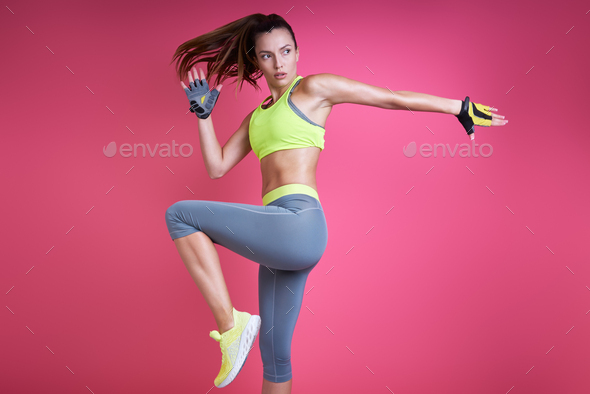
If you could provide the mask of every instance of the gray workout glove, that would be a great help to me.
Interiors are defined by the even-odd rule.
[[[185,92],[190,103],[190,111],[196,114],[197,117],[201,119],[208,119],[219,96],[219,92],[215,89],[209,91],[209,87],[206,79],[198,80],[189,83],[190,89],[185,87]]]

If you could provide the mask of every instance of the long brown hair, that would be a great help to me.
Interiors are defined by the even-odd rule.
[[[272,29],[285,28],[291,34],[296,48],[298,48],[293,30],[283,17],[276,14],[265,15],[260,13],[256,13],[241,18],[183,43],[176,49],[171,63],[177,60],[176,65],[177,75],[181,81],[197,62],[207,62],[206,78],[211,89],[228,78],[237,76],[236,95],[238,86],[242,89],[243,82],[246,81],[256,89],[261,90],[256,81],[264,75],[255,64],[256,56],[254,51],[255,41],[259,34],[268,32]],[[210,78],[213,74],[217,76],[216,82],[213,84]]]

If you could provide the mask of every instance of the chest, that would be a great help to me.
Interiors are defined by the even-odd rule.
[[[249,139],[252,149],[260,160],[276,151],[289,150],[311,147],[324,148],[325,123],[327,115],[318,98],[306,93],[310,91],[299,85],[305,80],[300,79],[274,103],[270,106],[263,104],[255,110],[250,120],[249,131]]]
[[[297,109],[310,120],[319,125],[325,128],[326,121],[331,111],[331,106],[323,106],[323,101],[318,97],[305,93],[306,90],[304,85],[308,81],[304,79],[296,86],[295,86],[291,94],[288,98]],[[273,107],[272,98],[262,105],[262,108],[267,109]]]

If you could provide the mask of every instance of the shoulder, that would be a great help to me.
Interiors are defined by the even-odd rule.
[[[245,121],[250,121],[253,115],[256,111],[259,108],[258,107],[254,108],[247,116],[246,114]]]
[[[317,97],[324,102],[331,106],[336,104],[349,103],[365,105],[391,109],[394,108],[392,92],[388,89],[381,88],[339,75],[327,73],[321,73],[319,74],[314,74],[304,78],[310,80],[305,84],[309,94]]]
[[[334,74],[326,73],[319,73],[317,74],[311,74],[302,78],[300,84],[303,90],[308,94],[317,94],[321,92],[323,87],[327,84],[329,84]]]
[[[328,73],[319,73],[317,74],[311,74],[304,77],[299,82],[297,87],[300,91],[302,96],[306,97],[306,100],[313,102],[317,102],[321,103],[320,106],[326,106],[326,99],[329,94],[329,90],[325,87],[331,86],[332,82],[332,78],[336,75]]]
[[[342,76],[330,73],[319,73],[309,75],[303,78],[300,85],[304,85],[302,89],[307,95],[316,97],[325,100],[330,99],[334,92],[337,92],[348,87],[351,80]]]

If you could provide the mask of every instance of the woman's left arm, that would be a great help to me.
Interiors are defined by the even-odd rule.
[[[496,114],[497,108],[491,109],[487,106],[470,102],[467,98],[463,100],[449,99],[422,93],[407,91],[393,91],[334,74],[326,73],[308,75],[310,88],[330,106],[345,103],[351,103],[378,107],[386,109],[434,112],[450,114],[457,116],[469,135],[474,139],[473,125],[484,126],[500,126],[508,123],[504,116]]]

